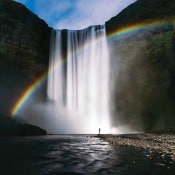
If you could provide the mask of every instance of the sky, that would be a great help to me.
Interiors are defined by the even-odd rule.
[[[137,0],[14,0],[23,4],[33,12],[38,15],[41,19],[45,20],[48,25],[56,29],[81,29],[91,25],[103,24],[112,17],[118,14],[119,12],[130,4],[136,1]]]

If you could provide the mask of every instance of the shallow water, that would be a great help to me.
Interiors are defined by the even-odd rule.
[[[89,174],[100,174],[104,175],[108,174],[123,175],[153,175],[157,174],[162,175],[170,174],[175,175],[175,163],[168,158],[163,158],[158,154],[151,157],[146,156],[145,151],[126,147],[114,147],[96,137],[85,135],[57,135],[55,136],[25,137],[0,137],[0,175],[46,175]]]

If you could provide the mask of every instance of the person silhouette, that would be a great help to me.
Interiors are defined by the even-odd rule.
[[[100,136],[101,129],[99,127],[99,134]]]

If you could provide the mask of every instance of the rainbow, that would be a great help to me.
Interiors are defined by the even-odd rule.
[[[49,70],[47,71],[42,74],[41,75],[36,81],[27,88],[24,91],[20,97],[16,102],[14,106],[12,108],[10,112],[11,117],[13,117],[17,116],[22,109],[30,98],[33,95],[46,79],[48,77],[48,73],[52,72],[50,71],[52,70]],[[55,65],[54,69],[58,69],[59,67],[59,66],[63,65],[64,61],[65,63],[66,61],[64,58],[62,61],[60,61]],[[52,71],[54,71],[53,69]]]
[[[45,73],[40,77],[31,85],[26,89],[24,91],[20,97],[12,108],[11,112],[10,113],[12,117],[17,115],[23,107],[28,100],[40,86],[41,82],[43,82],[46,76],[46,73]]]
[[[109,36],[106,36],[110,39],[117,37],[124,36],[133,32],[135,32],[145,30],[159,26],[166,25],[170,22],[169,21],[161,20],[158,20],[154,21],[149,21],[136,23],[124,26],[119,28],[113,32],[107,35]],[[34,93],[40,86],[48,76],[48,74],[50,71],[49,69],[48,71],[44,73],[32,84],[27,88],[24,91],[16,102],[12,107],[11,111],[10,112],[11,117],[14,117],[18,115],[23,108],[27,102],[32,96]],[[60,61],[56,64],[54,69],[58,69],[68,60],[64,59],[61,61]],[[88,47],[87,44],[86,47]]]
[[[153,21],[147,20],[149,21],[139,22],[127,25],[120,27],[119,28],[108,35],[108,38],[119,37],[121,37],[131,33],[134,33],[139,31],[143,31],[153,28],[165,25],[172,23],[172,19],[171,21],[161,20],[157,20]]]

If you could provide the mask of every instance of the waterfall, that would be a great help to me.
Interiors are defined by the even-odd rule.
[[[99,127],[100,129],[101,127],[102,133],[110,133],[109,91],[109,59],[107,42],[106,38],[105,25],[95,26],[89,27],[85,29],[76,31],[72,30],[63,31],[57,30],[52,32],[51,44],[50,53],[49,74],[48,79],[48,96],[49,100],[54,101],[53,105],[64,107],[68,111],[71,116],[64,116],[64,120],[67,120],[68,124],[70,119],[72,121],[76,124],[76,133],[97,133]],[[64,124],[66,129],[66,121]],[[60,117],[58,114],[58,118]]]

